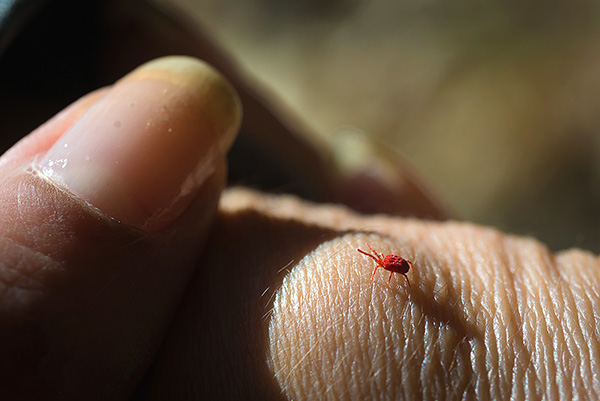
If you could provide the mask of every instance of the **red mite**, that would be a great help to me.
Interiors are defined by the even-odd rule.
[[[386,270],[390,271],[388,283],[390,283],[393,273],[398,273],[403,275],[406,279],[410,288],[410,282],[406,274],[409,270],[409,268],[413,269],[411,262],[397,255],[391,254],[385,256],[376,252],[367,242],[367,245],[373,254],[368,253],[357,248],[357,251],[373,259],[377,264],[373,272],[372,277],[372,281],[374,276],[374,275],[378,268],[382,268]]]

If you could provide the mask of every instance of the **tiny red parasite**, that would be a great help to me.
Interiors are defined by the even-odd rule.
[[[393,273],[398,273],[404,276],[410,288],[410,282],[406,274],[412,266],[413,263],[397,255],[391,254],[386,256],[378,253],[367,243],[367,245],[373,254],[368,253],[358,248],[357,251],[373,259],[377,263],[372,275],[372,280],[377,269],[380,268],[390,271],[388,283],[390,283]]]

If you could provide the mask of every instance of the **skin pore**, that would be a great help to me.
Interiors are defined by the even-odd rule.
[[[492,229],[459,222],[444,223],[379,216],[361,216],[335,205],[315,206],[288,196],[266,195],[243,189],[229,189],[222,196],[219,217],[201,265],[207,268],[196,275],[155,365],[138,393],[156,400],[165,395],[209,395],[230,398],[246,394],[262,394],[264,399],[507,399],[540,398],[565,399],[598,397],[600,385],[596,376],[599,351],[596,317],[599,307],[599,258],[577,249],[554,254],[534,239],[507,235]],[[398,274],[387,285],[387,274],[379,272],[371,282],[372,262],[355,250],[368,242],[381,253],[395,253],[412,261],[415,269],[408,273],[412,286],[409,290]],[[195,377],[192,381],[182,381],[180,377]]]

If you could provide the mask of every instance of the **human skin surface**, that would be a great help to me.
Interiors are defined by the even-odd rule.
[[[356,214],[341,206],[310,204],[288,196],[267,195],[243,189],[229,189],[222,195],[219,217],[202,263],[207,269],[197,275],[149,378],[156,381],[142,394],[168,395],[216,395],[229,399],[250,394],[279,399],[544,399],[594,399],[599,395],[600,383],[597,378],[599,353],[598,324],[600,274],[598,257],[582,250],[570,250],[554,254],[535,239],[508,235],[493,229],[462,222],[438,222]],[[412,261],[415,269],[408,273],[412,286],[408,288],[403,277],[396,275],[388,285],[387,274],[379,271],[371,282],[374,262],[355,250],[368,242],[381,253],[395,253]],[[179,377],[196,377],[189,383]]]
[[[234,92],[214,70],[197,60],[176,57],[150,63],[105,90],[84,97],[14,146],[0,160],[0,399],[124,400],[129,399],[185,399],[597,399],[599,394],[598,369],[599,257],[577,249],[554,254],[534,239],[510,236],[493,229],[462,222],[437,222],[380,215],[360,215],[341,205],[310,203],[288,195],[272,195],[240,188],[225,190],[225,151],[234,139],[241,117]],[[394,253],[413,262],[409,289],[403,277],[378,271],[371,281],[374,261],[355,251],[368,243],[381,253]],[[158,142],[165,149],[190,148],[189,160],[169,151],[166,160],[142,149],[155,149]],[[74,176],[89,160],[104,165],[104,175]],[[127,154],[116,160],[106,149],[111,146]],[[169,219],[154,220],[155,210]],[[126,107],[123,112],[123,96],[132,96]],[[172,201],[161,195],[174,189]],[[122,187],[123,179],[138,184]],[[172,188],[177,179],[182,188]]]

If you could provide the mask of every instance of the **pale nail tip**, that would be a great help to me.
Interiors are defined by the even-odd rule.
[[[224,79],[220,73],[213,67],[209,64],[201,60],[192,57],[184,56],[169,56],[149,61],[137,68],[123,78],[124,80],[131,79],[137,79],[147,77],[151,77],[165,80],[180,86],[186,86],[191,83],[196,82],[205,82],[217,79]]]
[[[169,69],[180,71],[183,69],[193,69],[197,70],[200,69],[204,70],[207,69],[215,70],[207,63],[200,59],[188,56],[175,55],[173,56],[168,56],[162,57],[149,61],[138,68],[139,71],[148,68],[157,68],[171,70]]]

